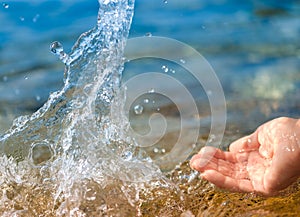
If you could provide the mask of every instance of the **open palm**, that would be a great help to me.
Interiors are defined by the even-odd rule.
[[[209,181],[222,188],[226,188],[234,191],[251,192],[257,192],[266,195],[271,195],[286,187],[296,180],[300,174],[300,127],[299,120],[288,118],[278,118],[262,125],[252,134],[238,140],[230,145],[229,152],[224,152],[213,147],[205,147],[196,155],[191,160],[191,167],[201,172],[201,177]]]

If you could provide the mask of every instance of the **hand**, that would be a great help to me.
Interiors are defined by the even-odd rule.
[[[285,188],[295,181],[300,175],[300,120],[289,118],[277,118],[260,126],[254,133],[238,140],[231,144],[229,148],[229,152],[224,152],[213,147],[205,147],[191,159],[190,164],[192,168],[201,172],[201,177],[213,183],[217,186],[235,191],[248,192],[255,192],[267,195],[272,195]]]

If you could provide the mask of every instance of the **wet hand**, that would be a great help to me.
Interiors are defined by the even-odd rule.
[[[255,192],[267,195],[272,195],[285,188],[295,181],[300,175],[300,120],[289,118],[277,118],[260,126],[254,133],[238,140],[231,144],[228,151],[224,152],[213,147],[205,147],[191,159],[190,164],[192,168],[201,172],[201,177],[213,183],[219,187],[229,189],[233,191],[250,192]]]

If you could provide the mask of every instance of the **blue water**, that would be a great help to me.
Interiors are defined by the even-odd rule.
[[[135,13],[129,37],[148,35],[170,37],[191,45],[207,59],[214,69],[222,84],[227,102],[228,110],[228,123],[245,130],[251,130],[259,124],[271,118],[282,115],[296,117],[300,117],[300,40],[300,1],[258,1],[216,0],[212,1],[204,0],[170,0],[166,1],[158,0],[136,0]],[[4,132],[10,125],[13,118],[22,114],[32,113],[43,104],[48,97],[50,92],[60,89],[63,84],[63,75],[64,65],[48,50],[52,41],[59,41],[63,44],[65,51],[69,52],[80,34],[92,28],[96,23],[98,7],[98,2],[94,0],[84,1],[85,0],[69,1],[47,0],[43,1],[33,0],[23,1],[2,1],[0,7],[0,133]],[[189,76],[179,76],[192,90],[194,97],[201,99],[202,92]],[[131,74],[125,70],[124,80]]]

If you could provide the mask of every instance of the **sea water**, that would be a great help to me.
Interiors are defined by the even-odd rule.
[[[145,184],[143,183],[155,180],[156,185],[171,185],[153,162],[136,144],[135,140],[128,135],[128,121],[121,113],[123,98],[117,98],[124,61],[123,53],[129,31],[134,9],[134,0],[99,0],[100,6],[97,24],[95,28],[81,35],[69,54],[65,53],[62,44],[56,41],[51,44],[50,48],[66,65],[65,72],[64,87],[59,91],[52,93],[46,103],[31,116],[22,116],[16,119],[10,129],[0,138],[1,158],[1,180],[2,190],[0,211],[2,215],[43,215],[72,216],[99,215],[107,213],[123,216],[129,215],[124,209],[128,209],[131,214],[138,214],[139,192]],[[13,195],[9,195],[9,188],[19,188]],[[30,199],[40,204],[44,200],[45,204],[35,207]]]

